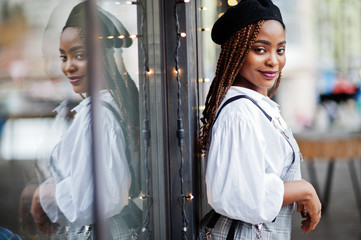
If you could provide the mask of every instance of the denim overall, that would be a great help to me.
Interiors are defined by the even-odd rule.
[[[210,230],[200,230],[199,239],[226,239],[249,240],[287,240],[291,239],[291,223],[294,206],[296,204],[291,204],[282,207],[278,215],[274,221],[265,223],[261,223],[256,225],[237,220],[234,220],[221,215],[214,226],[214,228]],[[280,177],[284,182],[297,180],[301,180],[300,162],[303,160],[298,146],[289,128],[285,131],[279,129],[275,123],[276,119],[272,119],[257,103],[255,100],[246,95],[238,95],[228,100],[222,106],[218,112],[219,113],[226,104],[241,98],[245,98],[251,101],[256,105],[281,133],[285,138],[293,150],[293,161],[287,172]],[[230,237],[231,234],[234,237]]]

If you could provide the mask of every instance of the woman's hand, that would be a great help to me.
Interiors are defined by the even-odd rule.
[[[32,234],[35,234],[34,229],[36,229],[34,223],[33,218],[30,212],[33,196],[35,191],[38,187],[38,184],[30,184],[24,188],[21,194],[20,200],[19,211],[21,221],[22,225],[26,230],[27,231]]]
[[[305,218],[301,223],[301,227],[303,232],[307,233],[315,229],[319,222],[321,218],[321,210],[322,206],[315,190],[312,185],[308,182],[304,180],[285,182],[285,187],[284,200],[283,205],[287,205],[296,202],[297,204],[297,211],[300,212],[302,217]]]
[[[37,225],[40,230],[45,233],[48,234],[54,233],[57,226],[56,224],[52,223],[43,209],[40,202],[40,198],[39,187],[34,191],[33,197],[30,211],[33,217],[34,221]]]
[[[301,222],[301,227],[303,231],[303,232],[307,233],[315,229],[319,222],[321,218],[321,204],[319,199],[313,187],[311,185],[310,193],[311,193],[308,199],[297,202],[297,211],[300,212],[302,217],[306,219]]]

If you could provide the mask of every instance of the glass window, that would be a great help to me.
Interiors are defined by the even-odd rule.
[[[165,239],[167,234],[166,187],[166,168],[164,152],[164,82],[161,72],[160,32],[159,2],[113,1],[98,1],[95,9],[89,8],[88,2],[78,1],[35,0],[30,2],[23,0],[14,1],[4,0],[0,6],[1,15],[0,26],[2,32],[0,58],[0,170],[1,176],[0,231],[16,234],[23,239],[62,239],[97,235],[101,239],[130,239],[134,237],[141,239]],[[99,24],[99,31],[95,31],[91,23],[95,18]],[[97,218],[99,225],[94,225]]]

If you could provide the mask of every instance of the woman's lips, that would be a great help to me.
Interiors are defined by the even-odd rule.
[[[276,78],[278,72],[276,71],[259,71],[264,77],[268,79],[272,79]]]
[[[68,77],[70,81],[70,83],[74,85],[78,83],[83,77],[81,76],[78,76],[74,77]]]

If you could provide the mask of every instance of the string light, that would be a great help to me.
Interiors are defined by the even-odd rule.
[[[139,5],[140,3],[136,1],[127,1],[126,4],[133,5]]]
[[[118,2],[115,2],[115,4],[120,5],[122,3]]]
[[[146,72],[147,75],[151,75],[152,73],[151,69],[148,69]]]
[[[201,78],[200,77],[199,82],[203,83],[208,82],[211,80],[208,78]]]
[[[204,106],[199,106],[199,110],[203,111],[204,109],[205,111],[205,106],[203,105]]]
[[[203,10],[204,10],[204,11],[208,9],[205,7],[201,7],[198,9]]]
[[[138,198],[142,200],[146,200],[150,197],[147,195],[143,194],[143,195]]]
[[[210,28],[201,28],[201,31],[210,31]]]
[[[113,38],[123,39],[127,37],[133,39],[142,37],[140,36],[142,35],[133,34],[128,36],[122,35],[120,35],[116,37],[117,36],[112,36],[112,35],[105,37],[108,39],[115,39]],[[104,39],[104,36],[99,36],[98,38],[100,39]]]
[[[178,144],[180,156],[180,166],[179,170],[180,184],[180,188],[181,198],[178,198],[178,201],[181,200],[179,203],[181,207],[182,219],[183,227],[181,233],[181,239],[186,240],[187,238],[186,234],[188,227],[189,222],[187,218],[185,206],[186,197],[191,195],[184,195],[184,175],[183,171],[184,161],[183,150],[185,133],[183,121],[180,111],[181,111],[181,83],[180,79],[179,56],[179,50],[181,43],[181,34],[179,30],[180,26],[178,12],[178,3],[186,3],[190,0],[186,0],[178,2],[174,5],[174,12],[176,31],[177,35],[176,42],[175,54],[174,58],[175,62],[175,69],[177,84],[177,128],[176,135],[178,140]]]
[[[193,197],[192,193],[189,194],[184,196],[187,200],[193,200],[194,199],[194,195]]]
[[[228,0],[227,2],[229,6],[234,6],[238,4],[239,3],[235,0]]]
[[[184,38],[188,35],[184,32],[181,32],[180,35],[180,37]]]
[[[189,0],[179,0],[181,1],[177,1],[176,4],[188,3],[191,1]]]
[[[141,200],[144,200],[143,209],[143,219],[141,229],[142,235],[142,239],[153,239],[152,232],[149,228],[149,226],[151,219],[150,215],[152,207],[152,197],[150,192],[151,186],[151,173],[149,161],[150,138],[151,134],[149,121],[149,109],[148,105],[149,101],[147,92],[149,88],[149,78],[152,72],[149,67],[148,52],[148,45],[143,37],[146,32],[146,26],[145,22],[146,16],[146,10],[143,1],[138,2],[132,2],[132,4],[139,4],[141,12],[140,23],[140,28],[139,28],[141,32],[139,36],[140,49],[144,57],[143,56],[144,77],[140,79],[144,80],[140,84],[140,92],[142,93],[143,105],[142,103],[143,111],[143,123],[141,127],[142,131],[142,147],[144,154],[142,154],[143,165],[144,175],[144,182],[142,185],[142,189],[143,195],[141,196]]]

